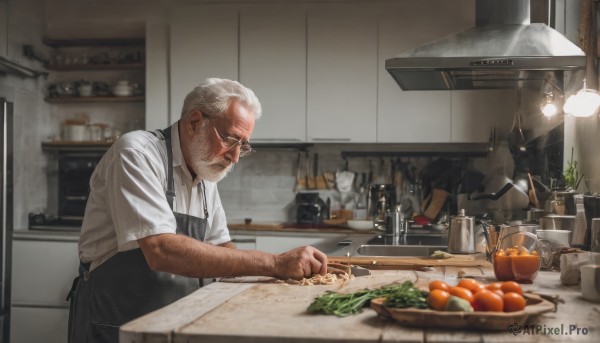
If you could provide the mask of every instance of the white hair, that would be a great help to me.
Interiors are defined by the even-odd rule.
[[[195,109],[199,110],[205,114],[215,116],[223,115],[229,108],[231,100],[237,100],[247,109],[253,112],[255,119],[259,119],[262,114],[262,110],[260,102],[252,90],[235,81],[226,79],[214,78],[208,78],[190,92],[185,98],[181,114],[182,118]]]

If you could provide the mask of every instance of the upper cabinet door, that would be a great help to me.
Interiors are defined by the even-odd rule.
[[[306,17],[304,9],[286,5],[253,5],[241,10],[240,17],[240,82],[252,89],[261,101],[263,116],[256,124],[251,141],[256,142],[304,142],[306,138]]]
[[[313,7],[308,11],[307,92],[307,139],[312,142],[376,142],[377,80],[377,17],[375,8],[362,4],[331,4]]]
[[[409,142],[428,143],[449,142],[451,137],[451,91],[403,91],[385,68],[385,60],[455,32],[459,32],[474,25],[474,9],[472,0],[440,1],[426,1],[402,1],[383,7],[379,19],[378,88],[378,124],[377,128],[378,142],[387,143],[405,143]]]
[[[0,57],[7,57],[7,53],[8,31],[8,0],[0,0]]]
[[[232,7],[215,5],[205,5],[203,6],[188,6],[175,9],[171,14],[170,21],[171,25],[170,38],[170,69],[171,73],[170,88],[170,100],[171,123],[179,119],[184,99],[189,92],[207,78],[214,77],[238,80],[238,10]]]
[[[508,132],[511,128],[515,116],[516,106],[516,90],[478,90],[468,91],[454,91],[452,95],[452,131],[451,142],[464,143],[485,143],[489,142],[490,132],[490,128],[493,124],[500,132]]]

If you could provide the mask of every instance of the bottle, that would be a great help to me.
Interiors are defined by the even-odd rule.
[[[585,240],[587,228],[587,223],[585,213],[584,202],[584,198],[582,194],[577,194],[573,196],[575,204],[576,209],[575,222],[574,228],[571,240],[571,247],[583,247],[585,244]]]
[[[360,187],[359,193],[356,202],[354,209],[354,219],[360,220],[364,220],[367,219],[367,198],[366,191],[365,187]]]

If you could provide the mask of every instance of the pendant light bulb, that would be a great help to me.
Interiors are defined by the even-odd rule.
[[[597,112],[600,107],[600,94],[596,91],[592,89],[587,89],[586,85],[586,81],[584,78],[584,87],[574,95],[570,96],[567,100],[563,108],[565,113],[573,115],[575,117],[588,117],[593,115]]]
[[[540,106],[541,111],[545,117],[550,118],[556,115],[558,111],[558,109],[555,103],[554,102],[554,98],[552,93],[551,92],[547,92],[546,94],[545,92],[545,99]]]

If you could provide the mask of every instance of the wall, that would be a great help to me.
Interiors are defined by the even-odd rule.
[[[598,148],[600,145],[600,121],[599,114],[586,118],[576,118],[569,116],[564,116],[565,126],[564,160],[565,164],[570,161],[573,150],[573,160],[578,161],[578,171],[580,176],[584,174],[584,179],[579,186],[578,191],[585,192],[600,193],[600,154],[598,154]],[[580,0],[559,0],[557,3],[557,30],[563,33],[573,42],[577,42],[578,34]],[[567,90],[566,96],[576,93],[581,87],[581,84],[577,84]],[[600,15],[597,19],[598,24],[600,21]]]
[[[40,44],[42,36],[61,38],[129,37],[145,36],[146,23],[162,22],[165,14],[175,6],[193,3],[204,3],[212,1],[192,0],[171,1],[163,0],[131,0],[127,1],[107,0],[76,1],[72,0],[13,0],[22,14],[37,19],[33,24],[24,19],[21,26],[16,27],[12,35],[14,43],[20,41],[35,45],[39,49],[46,49]],[[125,132],[132,119],[130,113],[136,109],[120,106],[114,108],[73,105],[57,105],[49,106],[42,100],[46,83],[57,79],[57,75],[51,75],[48,80],[21,82],[18,92],[24,99],[19,102],[21,116],[15,136],[20,138],[18,153],[23,156],[18,170],[17,199],[18,205],[15,210],[16,228],[25,228],[27,224],[27,213],[31,210],[41,210],[53,203],[55,194],[47,194],[47,188],[52,189],[53,178],[56,171],[49,161],[49,157],[41,152],[39,142],[60,135],[60,127],[64,119],[85,113],[96,121],[109,121],[122,126]],[[253,157],[242,160],[232,173],[219,185],[224,205],[230,220],[239,221],[246,217],[251,217],[258,221],[285,221],[290,219],[289,212],[294,197],[293,188],[295,182],[297,150],[268,150],[260,149]],[[318,151],[321,155],[321,171],[335,171],[344,169],[344,162],[339,155],[343,147],[335,146],[320,146],[312,148],[311,152]],[[349,170],[363,172],[368,170],[369,158],[349,159]],[[414,164],[421,167],[429,162],[432,158],[411,158]],[[469,161],[468,165],[480,170],[484,169],[485,161]],[[26,123],[35,128],[25,128]],[[372,158],[373,164],[377,163],[378,159]],[[48,183],[46,175],[52,176]],[[249,0],[240,2],[253,3]]]
[[[40,141],[48,134],[47,129],[50,125],[50,119],[47,115],[48,109],[42,98],[45,82],[43,77],[36,79],[24,79],[9,75],[0,77],[0,96],[4,97],[14,103],[14,125],[13,129],[14,141],[14,225],[16,229],[26,226],[26,213],[32,209],[45,207],[47,201],[46,194],[46,160],[40,149]],[[8,36],[6,49],[8,58],[23,65],[35,69],[40,69],[39,63],[30,61],[21,56],[22,44],[33,44],[37,50],[44,50],[40,45],[42,34],[44,30],[44,10],[45,6],[43,0],[11,0],[8,4]]]

